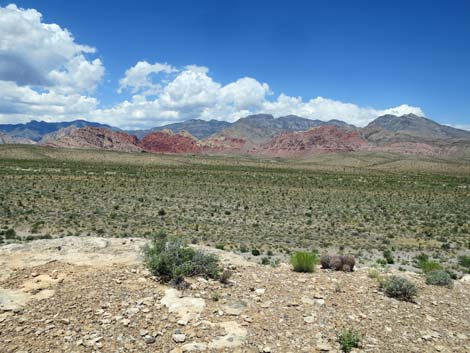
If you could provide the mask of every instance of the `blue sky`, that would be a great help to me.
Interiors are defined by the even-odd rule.
[[[63,61],[57,60],[56,67],[28,62],[35,74],[40,72],[46,83],[16,78],[16,69],[24,73],[17,63],[30,60],[25,51],[14,47],[0,48],[0,64],[7,63],[0,71],[0,81],[6,82],[0,92],[17,98],[24,94],[48,94],[47,98],[28,99],[41,106],[28,109],[13,104],[11,99],[0,99],[0,122],[23,121],[35,117],[47,120],[69,120],[78,117],[102,121],[125,127],[144,127],[191,118],[209,118],[233,120],[245,114],[266,111],[278,116],[291,112],[311,118],[336,118],[363,125],[376,115],[387,112],[422,112],[427,116],[442,123],[470,126],[470,1],[294,1],[103,1],[16,1],[16,12],[9,11],[8,16],[21,16],[28,9],[34,9],[43,16],[33,21],[39,32],[44,24],[57,24],[61,31],[67,29],[75,46]],[[139,62],[147,63],[136,68],[124,87],[120,81],[126,78],[126,72]],[[82,67],[80,60],[91,68],[84,73],[72,67]],[[60,53],[68,43],[47,51]],[[38,58],[44,57],[31,41],[31,51],[38,51]],[[77,49],[78,45],[93,47],[94,51]],[[10,2],[0,1],[4,10]],[[12,23],[22,22],[16,18]]]

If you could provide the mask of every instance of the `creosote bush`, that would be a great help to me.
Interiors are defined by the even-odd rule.
[[[417,256],[416,256],[415,260],[417,267],[421,269],[424,273],[426,273],[437,270],[442,270],[443,268],[441,264],[435,261],[430,260],[428,255],[423,253]]]
[[[291,257],[291,264],[293,265],[294,271],[299,272],[304,272],[309,273],[314,272],[315,266],[318,262],[318,258],[316,253],[308,252],[295,252]]]
[[[178,282],[186,276],[200,276],[208,278],[218,278],[220,269],[217,257],[211,254],[207,254],[190,248],[182,239],[168,237],[166,233],[160,232],[155,235],[151,238],[150,243],[145,246],[143,250],[146,264],[152,274],[159,276],[166,281]]]
[[[341,255],[323,254],[320,259],[321,267],[324,269],[331,269],[336,271],[353,272],[355,264],[355,260],[354,256],[350,255]]]
[[[445,286],[449,287],[449,288],[453,286],[453,281],[450,274],[447,271],[443,270],[435,270],[428,272],[426,275],[426,284],[430,285]]]
[[[415,285],[409,280],[403,277],[396,276],[392,276],[387,278],[380,282],[380,287],[384,292],[387,296],[400,300],[407,301],[412,301],[417,294],[417,290]]]
[[[341,347],[342,352],[348,353],[349,352],[354,348],[358,348],[361,342],[362,338],[360,334],[356,331],[351,329],[348,329],[338,334],[338,340]]]

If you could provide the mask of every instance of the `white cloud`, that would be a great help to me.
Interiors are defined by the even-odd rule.
[[[383,109],[371,108],[321,97],[305,100],[301,97],[293,97],[282,93],[275,97],[268,84],[247,76],[225,84],[213,80],[207,67],[194,65],[177,68],[167,63],[140,61],[126,71],[123,77],[119,80],[118,93],[131,93],[129,98],[109,108],[100,107],[98,99],[91,96],[102,79],[105,70],[100,58],[91,58],[96,52],[95,48],[77,43],[70,32],[56,24],[42,23],[42,15],[34,9],[22,9],[13,4],[0,8],[0,123],[27,121],[33,119],[56,121],[80,118],[103,122],[124,128],[147,128],[163,124],[195,118],[234,121],[239,118],[253,113],[270,113],[276,116],[294,114],[307,118],[324,120],[339,119],[362,126],[379,116],[387,113],[400,115],[408,113],[424,115],[420,108],[406,105]]]
[[[42,15],[34,9],[22,9],[13,4],[0,8],[0,122],[11,122],[22,121],[32,118],[59,120],[68,120],[79,114],[86,115],[97,107],[98,102],[95,98],[84,95],[93,92],[104,74],[104,68],[100,59],[86,59],[89,55],[95,53],[95,49],[89,46],[77,44],[69,31],[55,24],[47,24],[42,22]]]
[[[470,124],[455,124],[451,125],[447,125],[458,129],[460,129],[470,131]]]
[[[151,64],[146,61],[139,61],[136,65],[132,67],[125,72],[125,77],[120,80],[118,92],[120,93],[126,89],[130,89],[131,93],[136,93],[142,90],[145,90],[145,95],[150,95],[158,93],[162,85],[153,83],[150,77],[151,74],[166,73],[168,74],[179,71],[171,65],[164,63],[165,64],[159,63]]]

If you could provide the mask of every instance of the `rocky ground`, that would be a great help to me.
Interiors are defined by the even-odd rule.
[[[224,266],[233,272],[230,284],[225,284],[200,278],[190,279],[191,287],[181,292],[158,282],[146,270],[141,263],[139,250],[144,241],[137,239],[68,238],[40,240],[24,244],[10,244],[0,248],[0,352],[191,352],[340,352],[336,333],[349,327],[358,330],[363,336],[361,347],[356,352],[467,352],[470,345],[470,283],[465,276],[450,289],[425,285],[422,277],[412,273],[403,273],[419,287],[415,303],[401,302],[384,296],[378,289],[377,281],[368,277],[367,268],[360,268],[354,273],[332,272],[318,269],[314,274],[294,273],[287,264],[274,268],[251,263],[233,254],[215,250],[223,260]]]

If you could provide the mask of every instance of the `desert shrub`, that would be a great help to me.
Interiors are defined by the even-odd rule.
[[[4,232],[5,238],[6,239],[15,239],[17,235],[15,230],[11,228],[9,229]]]
[[[166,211],[163,209],[161,209],[158,211],[158,215],[161,216],[165,216],[166,215]]]
[[[459,265],[465,268],[470,269],[470,255],[462,255],[458,257],[458,261]]]
[[[241,245],[240,245],[239,249],[241,253],[247,253],[249,250],[247,246],[243,244]]]
[[[270,263],[270,259],[267,257],[263,257],[261,261],[261,264],[264,265],[269,265]]]
[[[294,271],[299,272],[305,272],[309,273],[314,272],[314,268],[318,261],[317,255],[315,253],[307,252],[295,252],[291,257],[291,263],[294,269]]]
[[[323,254],[320,259],[320,262],[323,269],[330,269],[338,271],[351,272],[353,271],[355,264],[355,260],[354,256],[350,255],[339,255]]]
[[[392,252],[390,249],[387,249],[383,251],[383,255],[385,260],[387,264],[394,264],[394,260]]]
[[[225,245],[223,244],[217,244],[216,243],[215,248],[220,250],[224,250]]]
[[[345,266],[346,266],[348,270],[345,272],[349,272],[353,271],[355,264],[355,260],[354,256],[350,255],[344,255],[343,257],[342,255],[343,265],[343,271],[345,271]]]
[[[425,273],[426,273],[437,270],[442,270],[443,268],[441,264],[435,261],[430,260],[426,260],[418,263],[418,267]]]
[[[417,290],[415,285],[409,280],[403,277],[396,276],[392,276],[387,278],[380,283],[380,287],[384,292],[388,296],[399,300],[408,301],[412,301],[417,294]]]
[[[220,294],[217,292],[213,292],[211,295],[212,300],[215,302],[219,301],[220,297]]]
[[[183,278],[186,276],[202,276],[208,278],[217,278],[220,271],[217,257],[213,255],[204,253],[193,249],[187,246],[185,242],[181,239],[175,238],[170,238],[164,233],[157,233],[143,249],[145,262],[151,273],[160,277],[165,280],[173,280],[177,278]]]
[[[257,249],[252,249],[251,253],[252,253],[253,256],[258,256],[262,253]]]
[[[447,271],[441,270],[435,270],[428,272],[426,275],[426,284],[431,285],[443,286],[452,287],[453,283],[452,277],[451,276]]]
[[[342,352],[348,353],[349,352],[354,348],[358,348],[361,342],[362,338],[360,334],[357,331],[350,329],[343,331],[338,334],[338,341],[341,347]]]
[[[380,278],[380,274],[378,270],[374,269],[372,269],[372,268],[368,270],[368,274],[369,278],[376,279],[378,280]]]
[[[228,284],[229,283],[229,279],[231,278],[233,273],[232,272],[228,270],[224,270],[220,276],[219,281],[224,284]]]
[[[329,269],[330,267],[330,262],[331,256],[328,254],[323,254],[320,259],[320,263],[322,268],[325,269]]]

